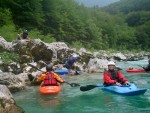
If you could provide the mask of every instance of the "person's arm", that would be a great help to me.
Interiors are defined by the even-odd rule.
[[[111,80],[111,78],[108,73],[104,72],[103,78],[104,76],[103,80],[104,78],[104,82],[106,82],[108,84],[115,84],[116,82],[116,80]]]
[[[76,71],[76,67],[77,65],[75,61],[72,66],[74,69],[74,71]]]
[[[57,80],[57,81],[62,83],[65,82],[64,80],[59,77],[59,74],[58,76],[55,72],[54,75]]]
[[[37,82],[43,81],[45,78],[46,74],[40,74],[42,75],[37,78]]]
[[[76,67],[77,58],[72,58],[72,67]]]
[[[130,83],[128,81],[121,72],[117,72],[117,75],[118,79],[122,80],[123,83],[128,84]]]
[[[20,34],[17,35],[17,40],[21,40]]]

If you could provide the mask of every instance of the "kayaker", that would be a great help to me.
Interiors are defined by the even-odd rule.
[[[44,86],[53,85],[58,85],[58,81],[60,83],[66,82],[64,80],[59,77],[59,75],[57,75],[57,74],[53,72],[53,65],[52,64],[48,64],[46,67],[46,71],[48,72],[41,74],[41,76],[37,78],[37,80],[38,82],[43,81],[42,83]]]
[[[148,61],[148,65],[145,67],[141,67],[146,71],[150,71],[150,58]]]
[[[105,71],[103,75],[104,86],[105,85],[106,86],[110,85],[115,84],[119,86],[124,85],[122,84],[128,85],[129,84],[128,80],[124,77],[122,73],[116,70],[115,69],[116,66],[114,62],[113,61],[109,61],[111,62],[108,62],[108,71]]]
[[[22,34],[21,35],[19,34],[18,33],[17,40],[25,39],[29,39],[28,34],[28,30],[24,30]]]
[[[73,57],[72,57],[67,61],[65,63],[64,68],[65,66],[68,70],[68,75],[71,75],[71,70],[72,68],[75,72],[75,75],[78,75],[79,74],[76,69],[76,64],[74,63],[80,59],[80,57],[78,55],[74,54]]]

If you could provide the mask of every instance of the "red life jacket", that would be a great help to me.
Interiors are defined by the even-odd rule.
[[[57,81],[54,77],[54,73],[47,73],[45,78],[44,81],[44,85],[57,85]]]

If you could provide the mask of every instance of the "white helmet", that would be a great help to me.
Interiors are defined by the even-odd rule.
[[[113,66],[117,65],[112,61],[108,62],[108,66],[111,65],[115,65]]]

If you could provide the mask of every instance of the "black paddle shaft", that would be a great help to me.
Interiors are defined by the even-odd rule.
[[[37,67],[31,64],[28,64],[29,66],[38,70],[42,72],[46,72],[44,71],[43,71]]]
[[[66,83],[73,87],[80,86],[79,84],[75,83],[69,83],[65,81],[65,83]]]

